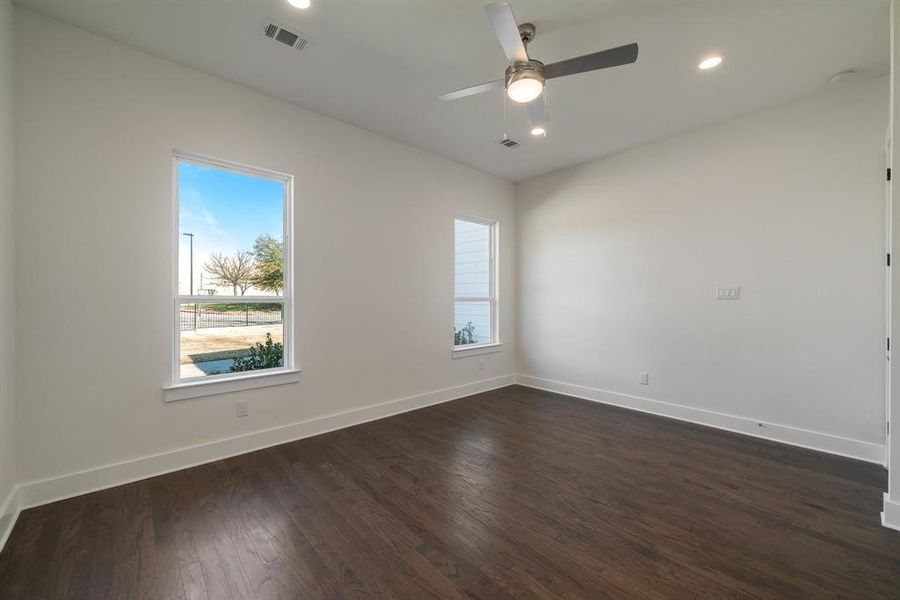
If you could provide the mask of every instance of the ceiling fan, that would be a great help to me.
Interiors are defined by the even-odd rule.
[[[638,56],[638,43],[633,43],[546,65],[529,57],[526,47],[535,37],[535,27],[532,23],[517,24],[511,6],[507,3],[494,3],[485,6],[486,15],[494,28],[502,48],[510,63],[505,72],[505,78],[465,88],[444,94],[439,97],[439,101],[449,101],[489,91],[504,89],[511,100],[520,103],[526,103],[535,135],[544,135],[547,127],[546,111],[543,95],[546,80],[569,75],[634,63]]]

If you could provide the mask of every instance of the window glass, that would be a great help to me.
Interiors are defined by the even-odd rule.
[[[290,214],[291,178],[248,167],[227,164],[217,160],[177,156],[176,163],[178,222],[177,242],[178,269],[175,305],[175,353],[173,357],[173,378],[177,381],[227,376],[268,369],[282,369],[289,365],[289,328],[291,305],[286,274],[290,263],[285,241],[287,236],[286,215]]]
[[[284,285],[283,267],[284,259],[283,249],[285,182],[182,161],[178,165],[179,220],[180,244],[178,290],[181,295],[221,295],[236,296],[281,295]]]
[[[182,379],[284,367],[282,304],[278,303],[231,303],[211,304],[188,303],[179,305],[180,337],[179,373]]]
[[[495,328],[496,311],[495,292],[494,243],[496,223],[457,218],[455,222],[455,258],[454,347],[495,342]]]

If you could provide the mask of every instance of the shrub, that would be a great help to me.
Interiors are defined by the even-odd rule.
[[[228,372],[239,372],[275,368],[283,366],[283,343],[274,343],[270,333],[266,333],[266,340],[264,344],[258,342],[254,347],[250,348],[248,355],[243,357],[233,359],[233,363]]]
[[[461,330],[454,329],[454,345],[463,345],[476,343],[475,334],[475,327],[472,322],[468,322]]]

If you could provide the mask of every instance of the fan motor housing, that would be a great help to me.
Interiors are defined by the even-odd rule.
[[[544,72],[544,64],[536,59],[523,62],[514,62],[507,67],[505,75],[507,90],[512,82],[525,78],[536,79],[544,83],[545,79]]]

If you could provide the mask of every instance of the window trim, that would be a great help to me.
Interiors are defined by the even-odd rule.
[[[462,358],[468,356],[473,356],[503,351],[503,343],[499,342],[491,342],[493,343],[472,344],[461,346],[454,346],[451,351],[451,357],[455,359]]]
[[[301,373],[300,369],[272,369],[255,371],[228,378],[211,381],[197,380],[186,383],[174,384],[164,387],[165,402],[171,402],[186,399],[275,386],[299,382]]]
[[[501,351],[503,345],[500,337],[499,314],[499,233],[500,224],[497,220],[463,214],[455,214],[453,221],[453,227],[454,287],[453,304],[454,308],[451,315],[451,357],[456,358]],[[455,224],[457,220],[488,226],[490,234],[490,267],[489,297],[477,297],[461,298],[456,296],[455,290],[456,280],[455,261],[456,251]],[[490,302],[491,328],[491,337],[489,341],[475,344],[457,345],[453,344],[455,329],[455,303],[460,302],[486,302]]]
[[[166,401],[216,394],[298,381],[300,370],[295,364],[293,325],[294,308],[293,279],[293,224],[294,176],[289,174],[176,149],[172,152],[172,185],[173,231],[172,242],[174,246],[172,270],[172,330],[170,383],[164,387]],[[181,248],[179,201],[179,171],[178,167],[181,162],[282,182],[285,188],[283,203],[284,287],[280,296],[215,296],[236,304],[263,303],[281,304],[283,308],[283,340],[284,354],[282,367],[235,374],[227,373],[200,377],[180,378],[180,305],[186,303],[210,303],[211,296],[195,294],[180,294],[178,285]]]

